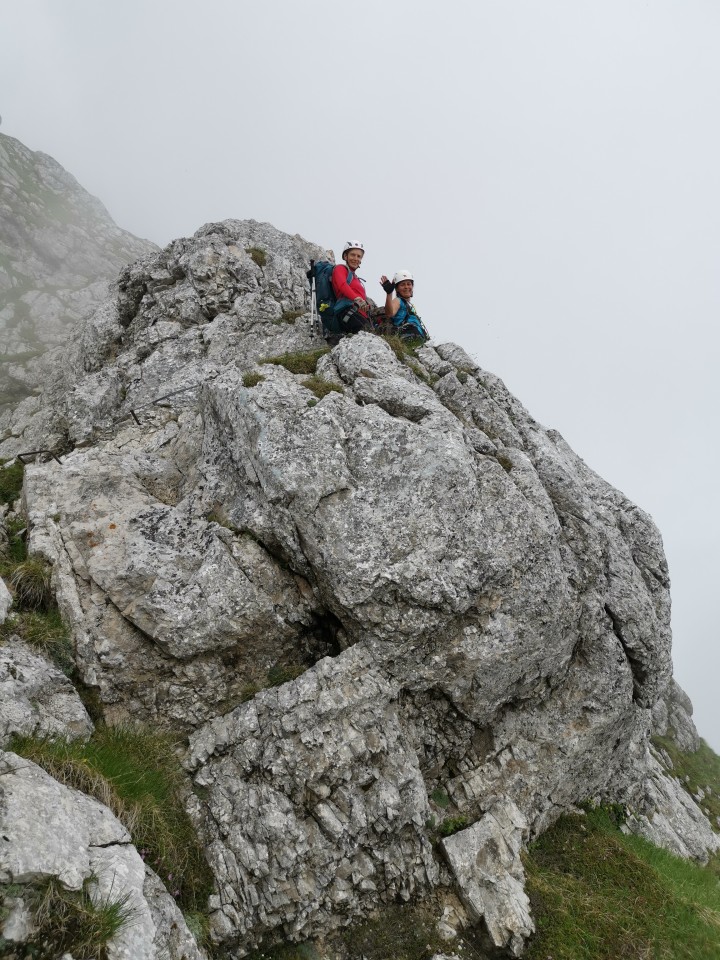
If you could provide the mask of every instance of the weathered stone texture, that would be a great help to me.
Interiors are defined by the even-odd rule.
[[[597,798],[629,803],[633,829],[702,860],[717,842],[701,812],[662,771],[646,746],[653,723],[688,734],[689,712],[671,682],[668,572],[659,535],[649,517],[590,470],[555,431],[540,426],[498,380],[455,344],[426,344],[414,357],[398,358],[383,339],[365,333],[345,340],[319,360],[316,374],[340,388],[318,399],[303,375],[260,360],[324,347],[307,322],[305,269],[323,250],[254,221],[213,224],[124,270],[115,295],[82,325],[42,397],[15,410],[0,455],[64,442],[63,460],[28,465],[23,495],[31,550],[50,559],[59,606],[72,628],[79,674],[98,693],[111,722],[130,718],[182,728],[190,735],[187,765],[198,791],[190,806],[218,884],[212,904],[214,938],[238,957],[265,938],[321,935],[398,897],[413,898],[452,882],[493,941],[518,954],[531,928],[517,858],[522,843],[582,800]],[[449,865],[433,852],[431,820],[445,817],[445,807],[474,825],[445,844]]]

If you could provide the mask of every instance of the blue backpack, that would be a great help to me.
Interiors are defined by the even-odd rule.
[[[328,261],[311,261],[311,268],[306,274],[314,292],[314,296],[311,302],[311,311],[319,332],[341,333],[341,329],[336,310],[338,302],[332,286],[331,277],[336,264]],[[354,278],[354,273],[348,268],[347,282],[351,283]]]

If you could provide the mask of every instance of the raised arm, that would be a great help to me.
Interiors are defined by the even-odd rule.
[[[398,298],[394,296],[394,286],[387,276],[382,275],[380,279],[380,283],[386,293],[385,308],[385,314],[388,319],[392,319],[400,308],[400,302]]]

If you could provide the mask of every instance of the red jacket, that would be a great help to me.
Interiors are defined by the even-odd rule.
[[[364,300],[366,299],[366,294],[364,284],[360,278],[355,275],[349,285],[347,279],[349,271],[348,267],[343,263],[335,266],[332,272],[331,281],[334,293],[337,299],[345,298],[351,301],[358,297]],[[365,312],[361,310],[361,315],[366,316]]]

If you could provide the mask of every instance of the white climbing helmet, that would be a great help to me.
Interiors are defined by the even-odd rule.
[[[395,274],[393,278],[393,284],[397,285],[399,283],[405,281],[410,281],[414,283],[414,276],[410,271],[406,270],[398,270]]]
[[[343,257],[349,250],[356,249],[365,252],[364,245],[360,242],[355,241],[353,242],[349,241],[345,243],[343,248],[342,255]]]

